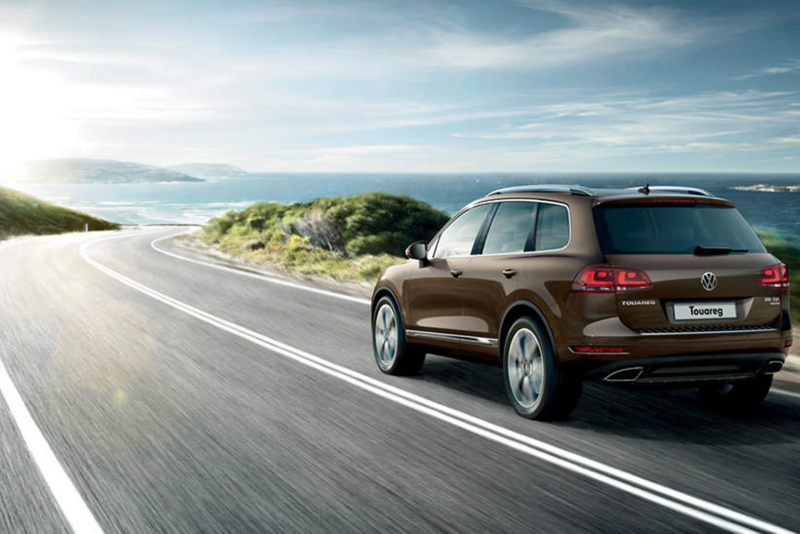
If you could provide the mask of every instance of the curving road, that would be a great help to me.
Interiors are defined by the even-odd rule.
[[[706,406],[693,391],[633,392],[590,384],[570,421],[553,424],[531,422],[516,416],[507,402],[499,369],[430,356],[421,375],[408,379],[379,374],[370,350],[368,303],[293,283],[211,266],[162,239],[179,232],[166,228],[100,234],[78,234],[22,240],[0,245],[0,529],[4,532],[668,532],[788,532],[800,528],[800,396],[772,393],[759,411],[741,415]]]

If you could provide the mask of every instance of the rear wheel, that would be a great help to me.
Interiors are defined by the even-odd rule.
[[[543,420],[554,420],[566,418],[576,407],[581,391],[580,381],[560,371],[548,339],[540,325],[529,317],[522,317],[512,325],[506,337],[503,353],[504,382],[511,404],[520,415],[527,418]]]
[[[388,296],[382,296],[375,307],[372,324],[373,349],[376,361],[380,369],[385,373],[395,375],[408,375],[418,373],[424,363],[425,353],[418,349],[407,344],[405,330],[399,310],[393,299]]]
[[[773,377],[772,375],[760,375],[749,379],[741,380],[731,384],[703,384],[699,389],[702,395],[707,399],[716,402],[720,402],[738,407],[746,407],[758,405],[766,396],[771,388]]]

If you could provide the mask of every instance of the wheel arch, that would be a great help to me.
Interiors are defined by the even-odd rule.
[[[515,321],[521,317],[526,316],[531,316],[546,331],[550,345],[557,361],[557,353],[554,335],[546,316],[538,306],[529,300],[522,299],[516,301],[509,306],[502,318],[498,341],[498,355],[502,361],[503,350],[508,332]]]
[[[402,320],[405,326],[405,320],[403,307],[397,295],[393,289],[387,285],[383,285],[375,290],[374,294],[371,301],[370,318],[374,317],[376,304],[382,297],[387,296],[391,297],[394,301],[401,315]]]

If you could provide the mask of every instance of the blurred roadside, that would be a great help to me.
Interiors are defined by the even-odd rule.
[[[800,328],[795,327],[793,333],[794,344],[791,349],[789,355],[782,371],[774,376],[774,385],[782,389],[798,393],[800,393],[800,341]]]

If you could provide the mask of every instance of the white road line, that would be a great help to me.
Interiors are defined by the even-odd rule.
[[[472,433],[633,495],[727,531],[739,533],[762,532],[789,534],[789,530],[753,517],[692,496],[535,439],[512,431],[374,379],[295,348],[186,304],[126,277],[93,260],[86,252],[89,245],[100,241],[126,236],[115,236],[82,244],[80,253],[84,260],[95,268],[120,282],[165,304],[200,320],[255,344],[389,400]]]
[[[366,305],[370,305],[371,301],[368,299],[343,294],[285,280],[266,274],[258,274],[219,265],[203,261],[188,258],[165,250],[156,246],[157,242],[184,234],[172,234],[158,238],[151,242],[151,248],[162,254],[191,263],[256,279],[261,281],[307,291],[335,298]]]
[[[0,359],[0,391],[27,447],[36,465],[69,525],[76,534],[102,534],[102,530],[92,513],[48,444],[46,439],[36,424],[8,373],[4,364]],[[0,247],[1,250],[28,240],[6,243]]]

